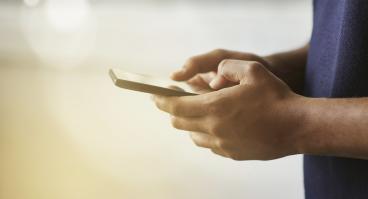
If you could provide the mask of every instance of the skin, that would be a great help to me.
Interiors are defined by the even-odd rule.
[[[179,81],[187,81],[191,84],[204,88],[210,88],[215,91],[195,96],[175,97],[154,96],[154,102],[159,109],[170,114],[172,119],[172,125],[176,128],[190,132],[191,138],[197,146],[207,148],[216,154],[236,160],[268,160],[296,154],[328,155],[357,158],[368,158],[368,122],[362,118],[368,118],[368,98],[345,99],[308,98],[298,94],[302,92],[308,45],[298,49],[263,57],[254,54],[223,50],[215,50],[208,53],[190,58],[181,70],[172,75],[173,79]]]

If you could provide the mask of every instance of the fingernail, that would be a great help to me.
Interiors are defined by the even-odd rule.
[[[213,89],[217,89],[219,82],[219,78],[217,77],[213,79],[209,84],[209,86]]]

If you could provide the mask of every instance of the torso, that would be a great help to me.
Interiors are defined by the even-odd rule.
[[[359,97],[368,96],[368,1],[364,0],[314,0],[314,26],[310,46],[306,71],[305,91],[304,95],[312,97]],[[368,198],[368,161],[364,160],[331,157],[313,156],[305,156],[304,161],[304,171],[306,199],[353,198]]]

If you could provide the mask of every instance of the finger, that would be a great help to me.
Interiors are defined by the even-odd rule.
[[[228,156],[226,153],[219,149],[215,148],[211,148],[211,151],[216,154],[220,156],[222,156],[228,158],[229,158],[229,154]]]
[[[254,81],[265,76],[270,75],[270,73],[261,63],[252,61],[247,61],[235,60],[228,59],[224,60],[219,64],[218,73],[220,75],[224,78],[232,82],[245,83]]]
[[[201,74],[199,75],[207,85],[209,85],[211,81],[215,78],[217,74],[214,72],[208,72],[210,73]]]
[[[211,89],[208,84],[203,78],[201,75],[197,75],[195,76],[186,82],[190,85],[190,86],[196,90],[205,89]]]
[[[174,85],[170,85],[169,87],[168,85],[168,88],[179,91],[183,91],[184,93],[185,90],[179,87]]]
[[[216,77],[216,73],[214,72],[210,72],[208,73],[202,74],[198,74],[189,80],[187,82],[196,93],[202,94],[207,93],[213,91],[213,89],[209,86],[209,82],[213,80],[212,79]]]
[[[220,74],[214,78],[210,83],[211,84],[209,84],[212,89],[217,90],[218,90],[227,86],[229,82],[229,80],[228,80]]]
[[[206,126],[206,122],[199,118],[185,117],[178,117],[172,116],[171,118],[171,122],[174,128],[187,131],[191,131],[200,132],[205,134],[208,132],[208,128]]]
[[[187,83],[192,84],[199,84],[207,87],[210,88],[209,85],[212,80],[216,78],[216,73],[214,72],[207,72],[209,73],[199,74],[195,75],[195,76],[187,81]]]
[[[200,147],[207,148],[211,149],[216,147],[216,139],[212,136],[207,134],[195,132],[191,132],[190,135],[192,140],[196,145]]]
[[[209,84],[210,88],[214,90],[218,90],[228,87],[234,86],[240,83],[236,82],[234,82],[230,81],[224,77],[220,74],[216,76],[217,77],[213,79]]]
[[[228,51],[224,50],[214,50],[210,52],[205,54],[204,54],[192,57],[193,58],[188,59],[182,69],[172,74],[171,78],[177,81],[184,81],[189,79],[199,73],[204,73],[212,71],[216,71],[219,63],[228,56]]]
[[[175,116],[184,117],[198,117],[205,116],[207,113],[206,106],[203,105],[203,100],[201,96],[199,95],[195,96],[175,97],[169,97],[154,95],[153,99],[157,107],[161,110]]]

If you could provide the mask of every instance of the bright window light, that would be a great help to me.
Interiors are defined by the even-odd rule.
[[[77,29],[86,21],[89,10],[89,5],[87,0],[48,0],[46,3],[45,8],[47,19],[51,26],[60,31],[65,32],[72,32]]]

